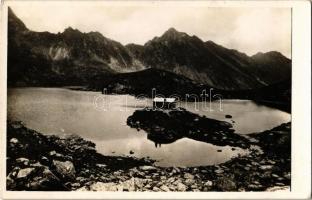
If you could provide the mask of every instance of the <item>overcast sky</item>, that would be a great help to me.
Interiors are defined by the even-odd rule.
[[[260,52],[265,52],[274,50],[280,52],[290,58],[291,56],[291,10],[288,8],[219,8],[197,7],[141,6],[142,7],[90,6],[86,7],[78,6],[56,6],[12,6],[13,11],[26,25],[30,29],[36,31],[62,32],[66,27],[70,26],[78,29],[83,32],[97,31],[102,33],[106,37],[116,40],[124,44],[132,43],[143,44],[154,37],[162,35],[165,31],[171,27],[175,27],[178,31],[185,32],[190,35],[196,35],[204,41],[211,40],[226,47],[236,49],[250,55]]]

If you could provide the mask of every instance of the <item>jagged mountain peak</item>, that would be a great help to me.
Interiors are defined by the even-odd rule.
[[[15,31],[13,32],[19,32],[26,31],[28,30],[25,24],[18,18],[10,7],[8,7],[8,26],[9,32],[13,33],[11,32]]]
[[[165,33],[166,33],[170,34],[168,33],[172,34],[176,34],[180,32],[178,31],[173,27],[169,28]]]
[[[82,32],[81,32],[77,29],[75,29],[70,26],[66,28],[65,28],[63,32],[63,34],[70,34],[68,35],[75,34],[82,34]]]
[[[8,56],[8,69],[9,83],[13,85],[18,84],[65,84],[87,84],[96,75],[101,75],[109,73],[121,73],[141,70],[145,68],[140,61],[134,58],[128,49],[118,42],[105,37],[99,32],[90,32],[86,33],[70,26],[60,33],[38,32],[26,29],[26,27],[20,19],[16,16],[10,8],[9,15]]]
[[[95,31],[91,31],[91,32],[86,33],[91,36],[101,38],[106,38],[99,32]]]
[[[165,32],[163,34],[160,38],[169,39],[175,39],[190,36],[186,34],[187,33],[177,31],[175,28],[172,27],[170,28]]]
[[[260,52],[259,52],[255,54],[252,56],[251,57],[256,59],[257,58],[269,57],[274,58],[281,58],[290,60],[281,53],[277,51],[270,51],[268,52],[264,52],[266,53]]]

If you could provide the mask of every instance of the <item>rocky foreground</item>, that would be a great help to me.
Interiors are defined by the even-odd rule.
[[[250,141],[250,154],[235,158],[225,163],[214,166],[188,167],[156,167],[150,159],[138,159],[131,157],[119,157],[105,156],[96,152],[95,144],[78,136],[72,135],[64,137],[42,135],[42,134],[27,128],[20,122],[8,122],[7,126],[7,190],[65,191],[156,191],[272,191],[283,189],[289,189],[291,176],[290,171],[290,137],[291,123],[284,124],[274,129],[260,133],[252,134]],[[260,146],[262,150],[256,150],[251,146]]]

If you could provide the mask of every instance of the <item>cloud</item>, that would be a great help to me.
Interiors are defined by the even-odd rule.
[[[178,30],[192,35],[196,35],[204,41],[211,40],[226,47],[236,49],[251,55],[260,51],[265,52],[274,50],[279,51],[290,58],[291,48],[291,10],[288,8],[224,8],[177,6],[174,7],[166,5],[132,6],[93,6],[90,4],[87,6],[58,6],[52,5],[45,6],[36,4],[28,6],[13,6],[12,8],[16,15],[22,19],[29,29],[36,31],[62,32],[68,26],[79,29],[83,32],[98,31],[107,37],[118,41],[123,44],[132,43],[143,44],[154,37],[159,36],[169,28],[174,27]]]

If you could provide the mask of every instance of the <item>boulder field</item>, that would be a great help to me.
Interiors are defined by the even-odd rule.
[[[7,121],[7,190],[46,191],[152,191],[157,192],[180,191],[264,191],[289,190],[291,177],[290,168],[291,163],[290,154],[290,123],[283,124],[271,130],[252,134],[243,142],[250,151],[248,155],[236,157],[227,162],[218,165],[210,166],[186,167],[160,167],[155,165],[153,160],[146,158],[141,159],[132,157],[107,156],[97,153],[94,143],[86,140],[76,135],[68,135],[63,137],[52,135],[45,135],[24,126],[22,122]],[[204,120],[199,117],[199,121]]]

